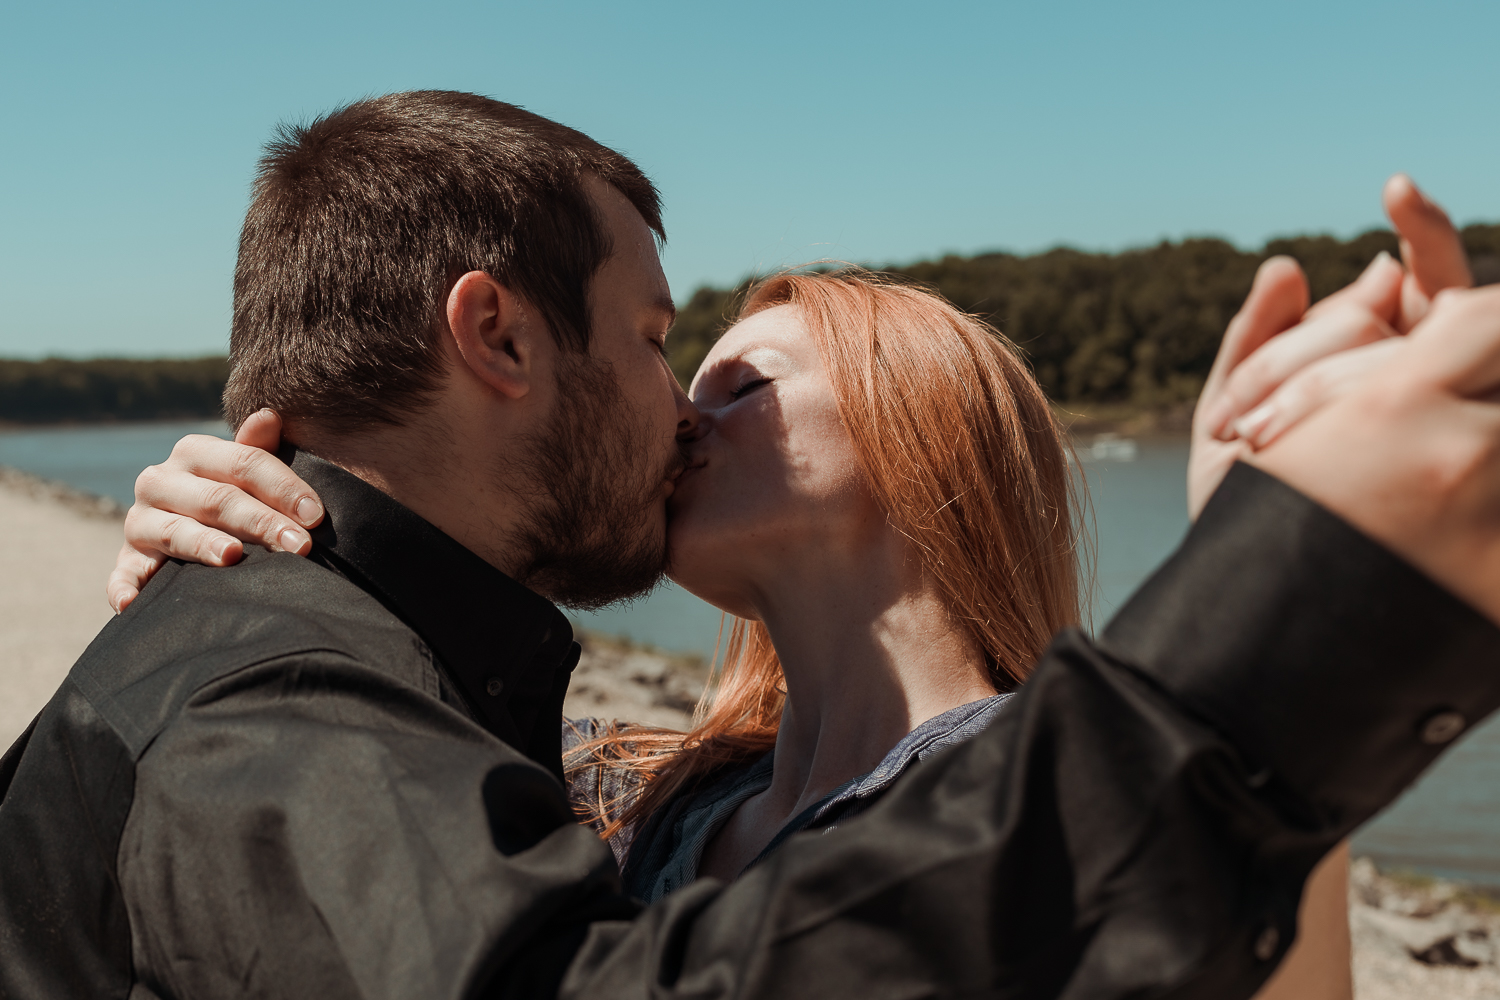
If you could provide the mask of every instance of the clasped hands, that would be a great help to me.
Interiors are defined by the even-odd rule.
[[[1189,481],[1189,510],[1195,518],[1233,461],[1245,460],[1280,478],[1382,543],[1495,621],[1500,623],[1500,286],[1475,290],[1459,237],[1448,218],[1405,177],[1397,175],[1384,188],[1385,206],[1401,238],[1404,268],[1385,254],[1375,260],[1357,281],[1308,309],[1308,285],[1296,262],[1277,257],[1263,263],[1244,306],[1231,322],[1195,413]]]

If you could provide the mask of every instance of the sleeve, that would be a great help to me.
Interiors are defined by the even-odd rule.
[[[1464,721],[1474,724],[1500,704],[1500,632],[1490,622],[1318,505],[1261,472],[1236,466],[1179,552],[1120,614],[1098,645],[1076,632],[1058,637],[1033,676],[986,733],[915,768],[866,814],[824,835],[803,833],[733,885],[700,882],[655,905],[632,923],[596,924],[568,973],[564,997],[885,997],[939,996],[1236,998],[1253,995],[1291,944],[1302,884],[1320,857],[1428,766]]]

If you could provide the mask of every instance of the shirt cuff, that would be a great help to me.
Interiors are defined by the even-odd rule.
[[[1252,466],[1235,464],[1182,545],[1106,627],[1100,645],[1223,735],[1238,750],[1256,781],[1275,781],[1315,810],[1308,823],[1350,830],[1390,802],[1460,734],[1500,706],[1500,628],[1407,563],[1291,487]]]

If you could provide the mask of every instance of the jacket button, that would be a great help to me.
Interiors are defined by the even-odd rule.
[[[1268,961],[1275,956],[1279,942],[1279,930],[1273,925],[1267,925],[1257,936],[1253,946],[1253,953],[1256,959],[1262,962]]]
[[[487,679],[486,688],[486,692],[493,697],[498,697],[502,692],[504,688],[503,682],[498,676],[493,676]]]
[[[1439,745],[1448,743],[1461,733],[1466,728],[1466,719],[1460,712],[1450,710],[1438,712],[1430,716],[1421,726],[1420,737],[1423,742],[1432,745]]]

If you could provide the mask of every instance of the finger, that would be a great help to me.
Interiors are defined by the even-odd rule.
[[[1414,278],[1409,277],[1403,282],[1399,314],[1395,325],[1399,332],[1408,333],[1425,317],[1431,306],[1431,298],[1422,291]],[[1403,254],[1406,254],[1403,242]]]
[[[113,611],[118,614],[125,610],[155,573],[165,563],[167,556],[158,552],[142,552],[127,542],[122,547],[106,585],[106,596]]]
[[[1259,406],[1236,421],[1233,426],[1239,437],[1256,450],[1266,447],[1289,429],[1326,404],[1345,394],[1365,380],[1371,373],[1387,363],[1409,343],[1404,338],[1393,337],[1337,353],[1313,362],[1287,379]]]
[[[316,526],[324,517],[324,509],[315,491],[274,455],[261,448],[204,435],[189,435],[178,442],[167,462],[162,467],[203,479],[232,485],[305,527]],[[170,494],[141,495],[142,480],[138,480],[137,500],[174,512],[195,515],[195,511],[181,509]],[[236,536],[244,537],[247,530],[242,525]],[[219,525],[233,530],[232,524]]]
[[[1297,372],[1315,362],[1328,356],[1396,336],[1393,329],[1370,311],[1353,305],[1347,305],[1323,313],[1274,338],[1237,367],[1223,388],[1221,401],[1229,415],[1221,432],[1223,439],[1232,439],[1236,433],[1234,421],[1250,412]]]
[[[141,551],[213,566],[226,566],[237,562],[243,554],[243,546],[240,540],[217,528],[201,523],[193,518],[146,506],[134,505],[127,513],[125,530],[126,544]]]
[[[234,438],[235,442],[275,453],[280,447],[283,425],[278,412],[268,408],[262,408],[245,419],[237,430]]]
[[[1323,313],[1352,304],[1366,308],[1394,327],[1400,315],[1403,282],[1407,274],[1401,265],[1385,251],[1381,251],[1354,282],[1319,301],[1308,310],[1306,318],[1311,318]]]
[[[195,546],[201,536],[177,524],[177,519],[186,520],[205,530],[213,529],[215,535],[256,544],[269,549],[304,554],[311,549],[311,538],[305,529],[232,483],[219,482],[186,472],[169,470],[161,465],[144,469],[136,484],[137,503],[127,516],[126,539],[141,548],[164,550],[175,557],[213,565],[224,565],[194,548],[168,548],[160,542],[160,532],[169,524]],[[148,513],[162,516],[148,518]]]
[[[1306,312],[1309,294],[1306,279],[1296,260],[1278,255],[1263,262],[1258,269],[1250,292],[1241,308],[1229,324],[1200,399],[1194,420],[1195,432],[1217,437],[1227,422],[1235,416],[1232,405],[1221,397],[1222,388],[1234,370],[1268,340],[1298,323]]]
[[[1447,290],[1438,295],[1428,316],[1410,335],[1414,347],[1413,364],[1424,371],[1425,376],[1460,396],[1475,399],[1491,396],[1500,388],[1500,285],[1471,290]]]
[[[1459,233],[1444,210],[1428,198],[1406,174],[1396,174],[1388,180],[1383,191],[1383,203],[1401,239],[1403,258],[1421,292],[1430,298],[1446,288],[1463,288],[1472,286],[1472,277]]]

